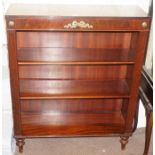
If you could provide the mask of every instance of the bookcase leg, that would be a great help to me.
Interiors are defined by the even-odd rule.
[[[129,136],[121,136],[120,139],[121,137],[120,141],[121,145],[121,149],[124,150],[126,146],[126,145],[128,142]]]
[[[16,142],[17,147],[18,145],[19,151],[21,154],[23,152],[23,148],[24,144],[25,144],[24,139],[20,138],[18,139],[17,137]]]

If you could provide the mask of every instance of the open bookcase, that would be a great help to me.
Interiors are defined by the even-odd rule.
[[[24,138],[49,137],[94,136],[121,136],[122,149],[124,148],[129,136],[131,136],[134,122],[134,117],[136,110],[138,88],[139,84],[141,67],[143,60],[150,20],[140,11],[142,15],[138,13],[134,15],[124,15],[124,17],[105,17],[103,13],[104,8],[98,15],[92,16],[82,14],[77,17],[64,15],[59,16],[55,16],[40,14],[40,16],[33,14],[23,15],[21,12],[15,15],[10,13],[6,16],[8,29],[9,55],[14,117],[14,121],[15,135],[20,152],[22,152],[24,142]],[[27,6],[21,6],[23,9],[28,10]],[[14,9],[19,6],[13,6],[12,11]],[[92,7],[88,8],[88,13]]]

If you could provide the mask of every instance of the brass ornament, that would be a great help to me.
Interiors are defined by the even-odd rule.
[[[147,22],[143,22],[142,25],[143,28],[147,28],[148,25]]]
[[[13,22],[15,21],[9,21],[8,25],[11,27],[13,27],[15,23]]]
[[[73,20],[75,21],[71,21],[73,22],[63,26],[65,27],[63,28],[68,28],[66,29],[73,28],[71,29],[78,28],[85,28],[92,29],[93,27],[93,25],[90,25],[90,24],[83,21],[80,21],[80,22]]]

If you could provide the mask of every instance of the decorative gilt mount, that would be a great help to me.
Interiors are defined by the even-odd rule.
[[[73,20],[75,21],[71,21],[73,22],[63,26],[65,27],[63,28],[79,28],[77,27],[81,28],[85,28],[92,29],[93,27],[93,25],[90,25],[90,24],[83,21],[80,21],[80,22]]]

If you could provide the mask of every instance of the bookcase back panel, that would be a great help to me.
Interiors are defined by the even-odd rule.
[[[88,113],[108,113],[112,112],[121,111],[122,109],[122,105],[124,101],[125,100],[127,101],[127,99],[88,99],[71,99],[67,100],[61,99],[49,100],[49,99],[47,100],[22,100],[21,103],[21,111],[24,113],[52,113],[83,113],[87,114]]]
[[[106,47],[95,49],[97,48],[69,48],[53,47],[55,48],[48,47],[50,48],[19,48],[17,49],[17,53],[18,61],[21,62],[40,62],[60,63],[73,62],[71,63],[78,62],[134,62],[135,58],[135,51],[132,49],[134,48],[128,49],[129,48],[124,49],[124,48],[113,49],[105,48]]]
[[[27,47],[50,47],[74,48],[130,48],[131,33],[126,33],[112,32],[106,33],[108,32],[17,32],[17,46],[18,48]]]
[[[130,78],[132,77],[133,65],[20,65],[19,68],[19,78],[22,79],[64,79],[81,80],[79,79],[87,80],[92,79],[96,80],[111,79],[119,79]]]

